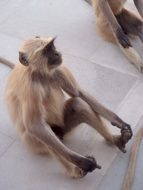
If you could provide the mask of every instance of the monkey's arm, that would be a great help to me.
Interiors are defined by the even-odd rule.
[[[134,3],[138,10],[142,18],[143,18],[143,0],[134,0]]]
[[[80,97],[89,104],[93,111],[96,112],[106,119],[111,122],[111,124],[116,126],[121,129],[127,124],[118,116],[113,112],[104,106],[100,103],[93,97],[87,92],[85,90],[81,89],[79,90],[80,94]]]
[[[75,97],[79,97],[83,99],[83,100],[89,104],[93,111],[99,114],[106,119],[111,122],[111,124],[116,126],[121,129],[126,128],[126,129],[129,128],[129,125],[127,124],[119,117],[114,113],[100,103],[93,97],[88,93],[80,88],[72,74],[66,67],[62,66],[61,67],[57,74],[58,78],[58,82],[59,81],[61,85],[63,90],[69,94],[70,96]]]
[[[132,47],[132,46],[128,38],[125,34],[118,22],[115,17],[109,5],[107,0],[100,0],[99,2],[99,6],[102,11],[103,14],[108,21],[112,29],[113,33],[117,39],[120,44],[125,48],[127,48]]]

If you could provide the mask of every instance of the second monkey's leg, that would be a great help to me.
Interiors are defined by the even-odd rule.
[[[123,9],[120,14],[119,13],[116,17],[119,23],[126,34],[132,34],[138,36],[143,43],[143,21],[138,17],[134,14],[126,9]]]
[[[108,31],[110,30],[113,37],[116,43],[118,44],[122,51],[125,55],[130,61],[132,63],[136,65],[140,72],[142,70],[143,66],[143,61],[141,57],[130,42],[129,38],[128,37],[123,30],[121,26],[116,17],[118,16],[116,14],[115,16],[107,0],[100,0],[99,2],[98,0],[99,6],[101,8],[101,12],[102,12],[104,16],[104,20],[101,15],[100,18],[100,25],[101,29],[106,36],[106,34],[107,29]],[[109,25],[109,27],[107,27],[107,26],[107,21]]]
[[[123,9],[121,13],[117,15],[116,14],[116,18],[126,35],[130,34],[138,36],[143,43],[143,22],[136,16],[127,10],[125,9]],[[130,61],[135,64],[140,72],[142,71],[143,67],[143,61],[142,59],[136,50],[131,45],[128,47],[122,45],[119,39],[119,43],[117,40],[117,43],[123,52]],[[119,34],[119,38],[120,40],[120,36]]]

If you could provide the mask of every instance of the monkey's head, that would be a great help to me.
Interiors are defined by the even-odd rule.
[[[20,49],[19,54],[19,62],[25,66],[32,67],[39,70],[40,69],[44,69],[49,70],[49,71],[58,66],[62,63],[62,58],[61,54],[57,51],[54,44],[55,38],[41,38],[37,36],[37,37],[30,39],[29,39],[25,41]]]

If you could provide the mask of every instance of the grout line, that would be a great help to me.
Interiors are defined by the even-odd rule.
[[[134,90],[138,85],[140,81],[139,77],[134,84],[130,89],[126,95],[124,97],[118,106],[117,105],[116,111],[121,109],[125,102],[128,98],[130,95],[130,93],[131,95]]]
[[[12,139],[14,140],[9,144],[5,150],[6,151],[3,151],[0,155],[0,160],[9,149],[16,141],[16,139]]]
[[[0,131],[1,134],[6,136],[12,139],[12,140],[16,139],[11,136],[2,131]]]
[[[121,72],[120,73],[132,76],[138,78],[138,74],[130,73],[132,72],[127,73],[126,71],[120,69],[116,69],[116,67],[112,67],[107,65],[102,65],[93,61],[92,59],[89,59],[89,61],[98,65],[102,66],[102,67],[111,69],[117,72]],[[136,68],[135,67],[135,69],[136,69]],[[139,74],[140,76],[140,73]]]

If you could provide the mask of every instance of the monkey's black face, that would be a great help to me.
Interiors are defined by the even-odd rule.
[[[54,67],[60,65],[62,62],[62,58],[61,54],[57,51],[54,45],[54,40],[52,40],[43,50],[44,57],[45,55],[48,59],[48,64],[50,67]]]

